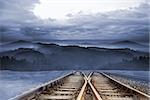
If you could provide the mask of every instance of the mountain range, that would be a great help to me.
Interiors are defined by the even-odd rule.
[[[139,63],[133,67],[130,64],[126,64],[129,66],[122,66],[110,67],[108,66],[107,68],[104,66],[111,64],[113,64],[111,66],[115,65],[118,63],[122,63],[123,60],[132,60],[133,58],[142,56],[147,57],[149,56],[148,53],[140,51],[135,51],[128,48],[112,49],[105,48],[91,47],[70,46],[62,46],[55,44],[49,44],[37,42],[38,43],[34,42],[20,40],[18,41],[17,41],[1,45],[1,48],[0,57],[6,57],[4,56],[12,57],[18,61],[22,60],[26,60],[26,64],[22,65],[11,64],[11,63],[6,66],[4,65],[6,64],[2,64],[1,69],[20,70],[53,70],[78,69],[112,69],[139,69],[145,70],[148,69],[148,62],[145,63],[141,62],[146,67],[138,66]],[[119,43],[123,43],[125,42],[121,42]]]

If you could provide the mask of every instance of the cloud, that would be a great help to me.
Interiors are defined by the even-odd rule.
[[[31,10],[33,9],[35,4],[38,3],[38,0],[0,0],[0,23],[3,24],[10,24],[10,23],[14,24],[18,23],[17,24],[19,23],[20,24],[33,22],[36,19],[37,20],[36,16],[33,14]]]
[[[70,18],[66,20],[61,20],[50,19],[44,20],[42,21],[37,18],[31,11],[36,3],[38,3],[38,0],[24,0],[26,1],[19,0],[21,1],[15,0],[0,0],[0,16],[1,16],[0,20],[1,26],[0,31],[1,37],[1,41],[10,41],[18,39],[33,40],[37,40],[41,41],[55,39],[121,39],[148,40],[149,29],[148,20],[149,22],[149,17],[148,12],[150,12],[148,8],[150,4],[146,3],[142,3],[137,7],[121,10],[112,11],[103,13],[89,14],[85,14],[81,12],[77,14],[68,16]],[[13,25],[8,27],[7,26],[7,25]],[[6,26],[4,25],[7,24]]]
[[[131,8],[130,8],[127,10],[120,10],[104,13],[98,13],[94,15],[83,15],[81,14],[73,16],[70,20],[70,22],[75,23],[80,29],[85,30],[86,30],[86,36],[87,38],[89,34],[89,38],[93,36],[94,39],[99,39],[103,38],[108,39],[112,38],[113,39],[117,38],[120,39],[125,38],[129,39],[133,39],[137,37],[139,38],[139,37],[143,38],[143,36],[147,36],[149,32],[149,28],[148,24],[149,18],[148,14],[149,10],[148,7],[150,6],[146,3],[142,3],[139,7]],[[149,39],[147,38],[146,38],[147,40]],[[83,32],[82,30],[81,32]],[[93,29],[95,30],[92,30]]]

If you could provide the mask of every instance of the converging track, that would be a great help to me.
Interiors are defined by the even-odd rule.
[[[9,100],[149,100],[150,98],[150,96],[133,88],[126,84],[121,83],[121,82],[116,80],[112,77],[106,74],[107,73],[92,72],[88,74],[86,72],[86,76],[83,72],[73,72],[66,75],[51,82],[44,84],[41,86],[27,92],[21,95],[15,97]]]
[[[149,96],[145,94],[140,92],[141,91],[136,90],[131,87],[129,87],[129,86],[122,83],[116,80],[104,73],[93,73],[92,77],[91,75],[92,83],[96,89],[100,96],[102,100],[148,100]]]

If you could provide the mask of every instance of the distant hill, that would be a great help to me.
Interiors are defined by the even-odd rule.
[[[16,41],[5,44],[0,45],[1,49],[0,48],[0,52],[12,50],[20,48],[36,48],[36,44],[33,43],[29,41],[21,40],[17,40],[19,41]]]
[[[130,45],[135,46],[139,46],[143,47],[141,46],[145,47],[146,46],[139,43],[132,41],[126,40],[122,40],[124,41],[119,41],[111,43],[111,44],[118,45],[128,45],[132,46]]]
[[[19,40],[17,41],[16,41],[8,43],[2,45],[0,45],[5,47],[6,46],[13,46],[20,45],[31,44],[33,42],[23,40]]]
[[[132,50],[127,48],[114,49],[102,48],[94,47],[90,47],[70,46],[60,46],[55,44],[35,43],[30,42],[26,41],[17,41],[2,46],[6,49],[8,45],[14,48],[10,48],[6,50],[8,51],[1,51],[0,54],[1,60],[7,61],[6,59],[4,60],[4,58],[12,57],[17,60],[13,60],[13,64],[12,62],[8,64],[1,64],[4,66],[0,66],[4,69],[17,70],[27,71],[25,70],[58,70],[77,69],[79,70],[84,69],[104,69],[105,65],[113,64],[117,64],[121,62],[124,59],[130,60],[135,57],[144,56],[148,56],[148,53],[137,51]],[[129,66],[121,66],[117,67],[107,66],[105,69],[132,69],[130,65],[132,64],[126,64]],[[133,64],[137,65],[132,68],[134,69],[138,68],[145,70],[149,67],[147,63],[149,62],[146,63],[147,66],[142,66],[141,67],[142,63],[136,63],[138,64],[133,63],[132,66]],[[21,62],[26,63],[22,65]],[[125,41],[126,44],[127,42],[127,41]],[[125,43],[124,42],[120,42],[123,43]],[[130,42],[128,41],[129,44]]]
[[[143,52],[148,52],[148,48],[150,48],[146,45],[143,45],[143,44],[132,41],[128,40],[122,40],[124,41],[119,41],[110,43],[109,45],[112,46],[120,48],[132,48],[136,50],[145,51]]]
[[[15,41],[8,44],[13,44],[26,43],[32,43],[29,41],[21,40],[17,40],[19,41]]]
[[[110,63],[103,66],[103,69],[109,69],[107,68],[113,69],[117,68],[120,69],[118,68],[122,69],[121,65],[122,66],[124,66],[124,69],[129,70],[136,70],[134,69],[138,70],[142,70],[145,69],[149,70],[148,65],[149,67],[149,57],[147,56],[148,57],[144,56],[138,56],[140,57],[135,57],[130,60],[123,59],[121,62],[115,63]]]
[[[34,49],[26,48],[21,48],[13,50],[2,52],[1,51],[0,56],[6,56],[13,57],[19,60],[24,59],[25,59],[30,62],[36,61],[42,58],[44,58],[44,54],[43,54],[38,51],[32,50]]]

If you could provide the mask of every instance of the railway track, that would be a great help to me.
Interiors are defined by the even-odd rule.
[[[118,81],[115,79],[104,73],[93,73],[93,75],[91,77],[91,81],[101,98],[103,100],[149,100],[150,98],[150,96],[137,90],[133,88],[128,85],[124,84],[119,81]]]
[[[15,97],[9,100],[149,100],[150,98],[150,96],[135,89],[134,89],[131,87],[116,80],[105,73],[92,72],[92,73],[86,74],[79,72],[73,72],[69,74],[57,79],[53,81],[43,85],[33,90],[27,92],[21,95]]]

